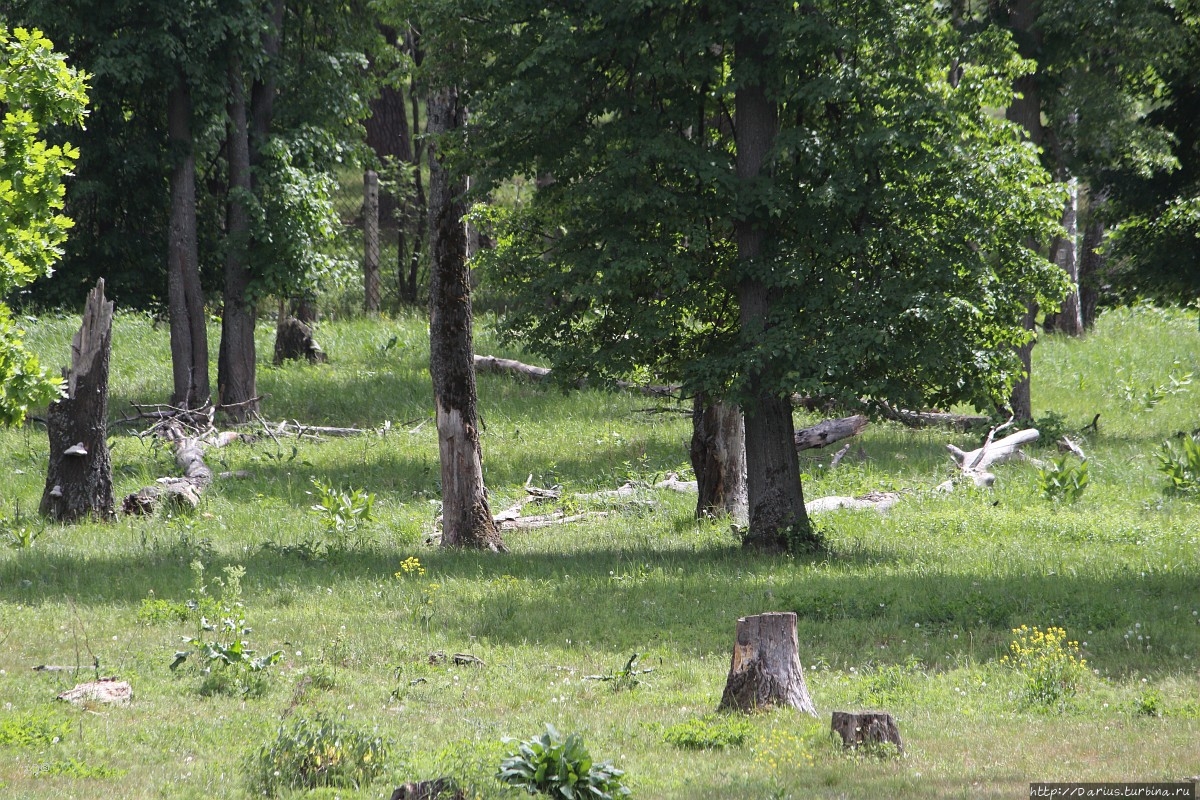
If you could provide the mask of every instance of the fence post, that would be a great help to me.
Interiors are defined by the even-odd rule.
[[[378,313],[380,305],[380,251],[379,228],[379,192],[378,175],[374,170],[368,170],[364,176],[364,310],[369,314]]]

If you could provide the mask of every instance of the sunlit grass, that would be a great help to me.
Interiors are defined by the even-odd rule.
[[[1163,439],[1196,427],[1200,351],[1195,315],[1140,308],[1108,313],[1085,340],[1050,337],[1035,348],[1034,413],[1074,437],[1088,454],[1092,483],[1077,503],[1055,505],[1041,496],[1032,464],[1001,465],[994,491],[929,492],[954,472],[944,445],[977,446],[981,436],[874,423],[835,469],[826,450],[802,453],[805,497],[893,489],[903,496],[891,512],[837,512],[816,519],[829,547],[817,557],[757,557],[742,552],[726,522],[693,520],[692,497],[648,488],[635,500],[609,504],[576,496],[687,469],[688,407],[632,394],[562,390],[484,374],[479,381],[485,467],[494,512],[521,496],[525,482],[564,487],[561,508],[613,512],[582,524],[506,534],[510,555],[445,552],[429,545],[440,495],[425,322],[418,314],[319,324],[316,333],[330,364],[270,366],[272,327],[259,326],[259,382],[265,420],[368,428],[368,435],[315,442],[273,437],[254,424],[251,440],[208,452],[213,468],[250,476],[217,480],[196,514],[45,529],[29,549],[0,551],[0,722],[27,713],[69,721],[71,732],[58,743],[0,747],[0,795],[7,797],[95,796],[196,798],[248,796],[244,763],[292,715],[319,711],[388,737],[393,746],[384,779],[341,797],[379,797],[406,780],[455,774],[490,796],[507,796],[487,779],[506,753],[503,737],[529,738],[552,725],[582,734],[592,755],[620,766],[637,798],[813,797],[1025,797],[1029,781],[1181,780],[1195,774],[1200,715],[1200,526],[1196,501],[1165,494],[1154,455]],[[798,612],[801,656],[821,721],[782,711],[753,717],[746,742],[721,750],[684,750],[666,742],[664,728],[713,713],[723,687],[737,617],[779,609]],[[200,697],[194,678],[167,669],[187,626],[138,614],[145,600],[189,600],[196,558],[215,576],[228,563],[246,566],[242,587],[254,645],[285,652],[266,698]],[[1001,662],[1021,625],[1063,628],[1093,672],[1061,710],[1033,709],[1021,701],[1022,677]],[[112,366],[112,416],[118,420],[170,394],[167,331],[146,316],[117,315]],[[0,433],[0,518],[35,510],[43,487],[47,443],[41,425]],[[897,715],[908,755],[892,761],[845,755],[824,736],[832,709],[882,707]],[[326,534],[312,506],[313,480],[375,494],[371,523],[341,546],[304,550]],[[34,664],[78,665],[94,676],[93,662],[135,686],[132,707],[79,712],[52,699],[75,681],[71,672],[32,672]],[[117,494],[131,492],[174,470],[169,451],[133,436],[135,422],[110,429]],[[64,362],[76,320],[26,320],[30,341],[48,365]],[[632,689],[586,678],[619,669],[635,651],[647,672]],[[497,348],[487,319],[478,324],[479,351],[520,356]],[[454,653],[471,653],[485,666],[453,666]],[[1038,459],[1056,454],[1045,440],[1029,450]]]

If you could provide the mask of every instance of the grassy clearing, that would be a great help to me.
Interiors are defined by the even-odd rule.
[[[210,454],[214,467],[251,474],[214,485],[198,514],[61,528],[28,517],[42,494],[47,443],[41,426],[0,433],[0,519],[33,532],[31,546],[0,551],[0,794],[17,798],[96,796],[196,798],[251,796],[251,763],[284,727],[319,715],[388,744],[381,773],[363,789],[322,789],[308,796],[380,797],[405,780],[455,774],[487,797],[522,796],[490,779],[510,748],[502,738],[530,739],[551,725],[581,734],[595,759],[614,761],[637,798],[812,797],[1024,797],[1032,780],[1182,780],[1200,773],[1200,524],[1196,500],[1165,494],[1155,455],[1165,440],[1196,428],[1200,345],[1195,315],[1141,308],[1108,313],[1085,341],[1051,338],[1035,349],[1034,400],[1045,428],[1079,432],[1100,412],[1099,429],[1081,434],[1092,482],[1075,505],[1042,498],[1033,465],[1001,465],[997,490],[936,496],[926,491],[952,474],[945,443],[969,444],[970,436],[874,424],[836,470],[820,450],[804,459],[806,497],[897,488],[906,496],[890,513],[840,512],[818,518],[830,547],[819,558],[764,558],[742,553],[726,524],[692,520],[690,497],[652,490],[586,525],[508,534],[509,556],[443,552],[426,544],[440,491],[424,323],[419,317],[328,323],[317,335],[332,364],[259,369],[267,418],[387,429],[381,434],[317,443],[261,438]],[[480,376],[486,469],[495,510],[519,496],[528,475],[538,485],[562,484],[567,508],[601,507],[572,496],[685,468],[689,420],[683,409],[632,395],[522,385],[498,376]],[[809,686],[823,719],[780,712],[751,717],[744,728],[712,714],[723,687],[736,617],[769,610],[796,610]],[[260,697],[201,693],[204,675],[168,667],[182,640],[197,631],[185,602],[198,597],[192,563],[199,560],[209,580],[238,564],[250,647],[283,653]],[[146,317],[125,315],[115,323],[112,412],[169,395],[167,334]],[[1020,625],[1063,628],[1087,666],[1051,704],[1027,700],[1032,672],[1003,664]],[[909,751],[903,760],[843,755],[826,737],[830,710],[882,706],[897,715]],[[135,686],[130,708],[77,710],[52,700],[74,676],[30,671],[34,664],[92,665]],[[314,480],[375,494],[372,523],[332,541],[312,511]],[[172,470],[169,454],[124,426],[112,430],[117,493],[128,493]],[[76,319],[30,321],[28,340],[49,364],[63,362]],[[635,651],[647,672],[630,681],[588,679],[618,673]],[[484,324],[478,351],[504,354]],[[471,653],[487,666],[453,666],[454,653]],[[259,352],[270,353],[270,328],[263,326]]]

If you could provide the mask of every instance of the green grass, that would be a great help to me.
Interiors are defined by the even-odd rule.
[[[691,497],[649,489],[635,502],[603,504],[577,495],[686,469],[689,409],[635,395],[531,386],[497,376],[479,376],[485,467],[495,512],[522,495],[525,481],[564,486],[564,507],[616,512],[583,524],[506,534],[510,555],[444,552],[428,544],[440,493],[424,322],[417,316],[322,324],[317,337],[332,359],[327,366],[259,366],[265,418],[373,428],[372,435],[316,442],[258,437],[208,454],[213,468],[250,474],[217,481],[196,514],[47,528],[28,547],[0,553],[0,796],[19,798],[93,796],[195,798],[252,796],[247,764],[293,720],[321,716],[388,741],[384,775],[362,790],[322,789],[308,797],[381,797],[405,781],[453,774],[487,797],[523,796],[489,780],[511,745],[546,729],[580,733],[593,757],[619,766],[636,798],[947,798],[1024,797],[1030,781],[1159,781],[1195,777],[1200,726],[1200,507],[1194,499],[1166,494],[1155,456],[1163,440],[1196,428],[1200,369],[1196,315],[1141,308],[1106,313],[1086,340],[1051,337],[1035,348],[1034,408],[1048,425],[1072,433],[1089,455],[1091,483],[1077,504],[1044,500],[1031,464],[999,465],[997,489],[940,495],[927,491],[953,473],[944,445],[978,446],[978,436],[873,424],[836,469],[824,450],[803,454],[806,498],[895,488],[905,495],[890,513],[836,512],[817,518],[829,549],[812,558],[762,557],[742,553],[726,523],[693,521]],[[202,675],[167,668],[194,626],[183,618],[198,558],[210,577],[239,564],[251,647],[285,653],[263,698],[201,694]],[[801,654],[820,721],[784,711],[750,717],[748,730],[712,716],[723,689],[737,617],[770,610],[797,611]],[[1023,701],[1024,677],[1001,663],[1020,625],[1064,628],[1087,660],[1088,676],[1062,708],[1036,708]],[[114,332],[111,412],[116,421],[169,395],[168,333],[145,316],[119,315]],[[0,433],[0,520],[36,510],[44,481],[47,441],[42,425]],[[897,715],[908,753],[903,759],[858,758],[841,753],[826,737],[830,710],[881,706]],[[374,493],[373,521],[338,547],[302,549],[326,534],[313,505],[313,480]],[[174,469],[169,451],[131,435],[137,425],[116,423],[110,431],[117,494],[129,493]],[[71,672],[32,672],[37,664],[91,665],[135,688],[130,708],[78,710],[53,700],[75,681]],[[28,340],[48,365],[63,363],[77,320],[46,318],[27,322]],[[621,670],[635,651],[645,672],[632,682],[584,680]],[[478,352],[520,356],[500,348],[485,319],[478,328]],[[454,666],[453,653],[473,653],[485,666]],[[269,360],[272,329],[263,325],[258,350]],[[1055,452],[1045,441],[1030,454],[1047,459]],[[417,558],[426,572],[400,568],[406,558]],[[1148,390],[1175,386],[1151,405]]]

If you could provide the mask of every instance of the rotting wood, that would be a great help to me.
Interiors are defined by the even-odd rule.
[[[71,348],[71,366],[64,370],[65,395],[49,405],[46,419],[50,453],[44,490],[39,509],[41,514],[60,522],[72,522],[88,518],[111,520],[114,516],[114,498],[110,456],[107,443],[108,381],[114,303],[104,297],[104,280],[100,279],[88,296],[80,327],[73,338]]]
[[[841,736],[845,749],[856,749],[862,746],[877,746],[883,744],[893,744],[900,753],[904,753],[904,746],[895,720],[890,713],[883,711],[868,711],[854,712],[834,711],[831,720],[831,731]]]
[[[1080,445],[1065,435],[1060,438],[1056,444],[1060,452],[1070,453],[1082,460],[1088,459]]]
[[[164,499],[182,508],[195,509],[199,504],[201,496],[213,480],[213,474],[204,461],[203,445],[200,440],[185,434],[179,425],[165,425],[158,434],[172,443],[176,463],[182,473],[182,477],[166,477],[157,479],[156,485],[144,487],[137,492],[127,495],[122,502],[123,514],[151,515],[157,511]]]
[[[901,494],[894,492],[870,492],[859,497],[837,496],[829,496],[815,499],[806,503],[806,511],[810,514],[842,509],[856,510],[867,509],[874,509],[881,512],[888,510],[899,500]]]
[[[57,699],[76,704],[99,703],[113,705],[128,705],[132,698],[132,689],[130,683],[110,678],[104,678],[80,684],[57,695]]]
[[[991,430],[981,448],[970,451],[964,451],[953,445],[947,445],[948,450],[961,470],[963,477],[970,478],[977,487],[984,488],[991,487],[997,478],[988,470],[991,465],[1024,457],[1019,448],[1023,445],[1037,440],[1041,434],[1035,429],[1027,429],[1016,432],[998,440],[993,440],[995,433],[1012,424],[1012,420]],[[952,480],[939,485],[937,491],[952,491],[954,484]]]
[[[797,451],[815,448],[821,448],[838,441],[857,435],[865,429],[869,421],[865,415],[853,415],[847,417],[828,419],[808,428],[798,431],[794,435],[795,444]]]
[[[534,382],[543,382],[548,380],[554,375],[550,368],[527,364],[515,360],[486,355],[474,354],[474,364],[477,372],[510,375]],[[682,387],[670,385],[641,384],[622,380],[618,380],[613,383],[622,390],[633,391],[649,396],[664,397],[674,397],[680,393]],[[584,388],[587,381],[579,380],[573,385],[577,388]]]
[[[816,716],[815,706],[808,691],[798,654],[797,615],[792,612],[770,612],[737,619],[736,638],[725,688],[719,706],[719,710],[756,711],[776,706],[786,706]]]
[[[433,779],[406,783],[396,788],[391,796],[390,800],[465,800],[466,796],[461,788],[459,788],[453,778],[447,777]]]

